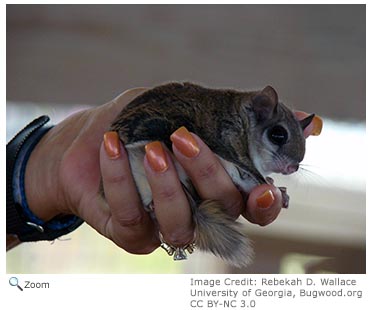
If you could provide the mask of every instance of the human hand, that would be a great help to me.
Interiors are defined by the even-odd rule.
[[[123,156],[119,156],[115,161],[108,159],[108,154],[104,150],[102,138],[112,122],[125,105],[146,89],[138,88],[125,92],[107,104],[79,112],[65,119],[50,130],[40,141],[32,152],[26,167],[25,180],[25,188],[27,200],[31,211],[42,220],[47,221],[58,215],[67,214],[74,214],[81,218],[100,233],[128,251],[135,253],[149,253],[159,246],[159,242],[154,231],[154,223],[139,205],[137,192],[130,174],[130,170],[124,150],[122,152]],[[115,188],[118,184],[129,185],[128,187],[121,187],[117,192],[125,192],[126,199],[119,204],[108,205],[100,195],[99,188],[102,173],[107,179],[106,198],[115,201]],[[114,170],[115,163],[123,165],[120,170]],[[123,175],[117,176],[117,171],[124,171]]]

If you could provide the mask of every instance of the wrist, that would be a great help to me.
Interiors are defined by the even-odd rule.
[[[40,177],[47,166],[47,158],[42,159],[38,157],[38,160],[45,160],[43,167],[39,164],[39,170],[32,169],[33,165],[29,165],[29,161],[35,161],[34,150],[44,143],[39,143],[49,134],[51,127],[45,124],[50,120],[46,115],[33,121],[17,134],[7,145],[7,233],[17,237],[21,241],[52,240],[73,230],[83,222],[79,218],[72,216],[55,217],[59,213],[53,208],[49,208],[54,204],[38,205],[39,200],[34,198],[39,197],[36,188],[40,192],[42,191],[46,200],[50,195],[51,187],[45,185]],[[28,200],[32,201],[32,206],[36,205],[39,209],[29,207]],[[55,218],[49,221],[49,217],[53,217],[53,214]],[[53,169],[48,172],[53,175]],[[26,173],[28,176],[26,183]],[[32,179],[28,178],[31,174]]]
[[[45,222],[49,221],[60,213],[58,206],[57,200],[55,199],[58,186],[58,166],[59,158],[55,156],[53,148],[48,145],[49,137],[53,135],[53,128],[47,133],[46,133],[32,151],[28,160],[27,165],[25,170],[24,181],[25,194],[28,206],[30,210],[36,217]]]

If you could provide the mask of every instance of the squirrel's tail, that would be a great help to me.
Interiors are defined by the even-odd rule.
[[[209,251],[231,264],[237,267],[242,267],[248,265],[252,260],[253,252],[250,241],[244,232],[241,224],[232,219],[224,210],[223,206],[220,202],[213,200],[205,200],[196,208],[194,208],[193,213],[196,229],[196,247],[205,251]]]

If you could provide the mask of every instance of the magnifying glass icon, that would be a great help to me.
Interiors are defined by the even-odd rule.
[[[16,277],[11,277],[9,280],[9,284],[12,286],[17,286],[22,292],[23,290],[23,288],[19,286],[18,282],[18,278]]]

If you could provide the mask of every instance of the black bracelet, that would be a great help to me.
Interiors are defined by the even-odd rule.
[[[7,145],[7,156],[6,160],[7,168],[6,187],[7,185],[7,199],[6,228],[7,234],[16,234],[19,240],[24,241],[53,240],[74,230],[83,223],[83,220],[73,215],[58,216],[47,222],[45,222],[35,216],[28,207],[25,195],[24,186],[24,172],[28,158],[33,149],[40,140],[52,127],[46,125],[49,120],[49,116],[41,116],[30,123],[13,138]],[[20,188],[16,196],[15,193],[17,188]]]

